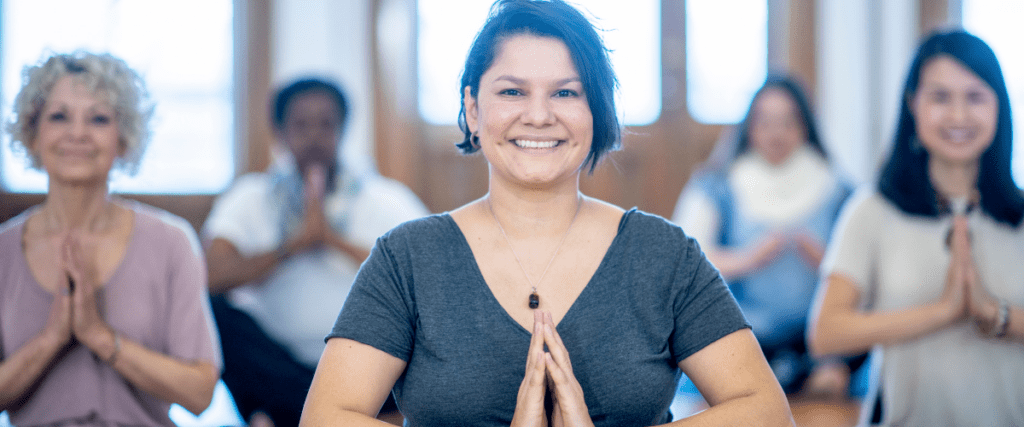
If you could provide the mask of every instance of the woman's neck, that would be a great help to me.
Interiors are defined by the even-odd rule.
[[[75,230],[91,232],[100,231],[108,228],[113,224],[115,211],[106,185],[100,186],[75,186],[55,184],[51,181],[45,201],[41,210],[46,230],[53,232],[61,232]]]
[[[979,162],[967,163],[951,163],[938,160],[933,157],[929,161],[929,176],[932,184],[935,190],[939,195],[948,199],[970,197],[975,193],[977,186],[977,180],[979,168]]]
[[[514,188],[498,185],[492,180],[486,197],[488,206],[510,235],[562,234],[576,216],[584,199],[577,186],[563,186],[559,189],[532,189]]]

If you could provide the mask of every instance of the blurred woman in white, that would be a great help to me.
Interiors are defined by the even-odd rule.
[[[823,263],[824,284],[817,318],[813,320],[809,348],[817,354],[849,354],[877,347],[883,355],[877,399],[869,399],[864,421],[903,426],[1024,425],[1024,227],[1024,197],[1012,178],[1010,167],[1012,145],[1010,104],[1000,68],[993,51],[980,39],[960,30],[931,35],[918,49],[905,84],[893,148],[876,187],[861,190],[845,208]]]
[[[55,55],[25,70],[25,85],[16,98],[10,131],[16,147],[24,149],[34,166],[45,171],[49,177],[46,201],[0,226],[0,409],[7,409],[14,425],[173,425],[167,414],[171,403],[178,403],[197,415],[209,405],[218,375],[220,355],[209,312],[205,272],[194,230],[181,219],[155,208],[115,198],[109,193],[108,182],[114,165],[133,171],[149,138],[148,125],[152,110],[142,79],[121,60],[111,56],[77,52]]]
[[[709,259],[721,272],[735,296],[777,378],[787,393],[806,392],[836,396],[845,396],[850,369],[840,360],[815,360],[807,354],[805,339],[807,319],[818,280],[818,268],[828,239],[841,206],[852,192],[852,186],[837,173],[819,136],[814,116],[803,90],[793,77],[773,74],[754,95],[745,118],[738,126],[736,140],[726,139],[715,150],[730,149],[728,163],[719,166],[713,161],[696,173],[680,197],[673,219],[701,244]]]

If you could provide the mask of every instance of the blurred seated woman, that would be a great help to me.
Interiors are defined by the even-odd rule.
[[[808,356],[805,343],[807,317],[818,281],[818,268],[830,233],[841,206],[852,191],[852,186],[836,172],[821,141],[810,106],[803,91],[792,77],[779,75],[770,77],[755,94],[745,118],[737,127],[737,137],[722,140],[730,152],[726,165],[708,165],[695,175],[680,197],[673,220],[699,242],[710,260],[726,279],[777,377],[787,394],[805,390],[811,394],[845,395],[849,374],[848,366],[836,360],[817,361]]]
[[[153,111],[142,79],[119,58],[80,52],[52,56],[40,64],[26,68],[24,86],[15,99],[14,118],[9,127],[14,143],[28,154],[33,166],[45,171],[49,180],[45,202],[0,225],[0,409],[7,409],[14,425],[173,425],[168,416],[169,405],[176,402],[197,415],[209,405],[218,376],[219,352],[209,312],[205,273],[195,234],[184,220],[154,208],[112,197],[107,185],[114,166],[133,172],[149,137],[148,123]]]
[[[1024,244],[1024,197],[1011,176],[1012,122],[1007,90],[995,54],[983,41],[961,30],[934,34],[919,46],[906,80],[893,147],[876,186],[859,191],[844,209],[823,264],[824,285],[817,315],[813,322],[809,342],[812,352],[823,355],[855,354],[877,347],[882,357],[877,399],[868,399],[872,421],[887,425],[916,426],[1024,426]]]
[[[489,169],[487,195],[454,211],[408,222],[382,236],[359,272],[318,365],[302,416],[302,425],[377,425],[374,418],[391,389],[408,425],[525,426],[648,426],[673,422],[669,409],[682,370],[709,399],[710,409],[671,425],[793,425],[787,402],[728,289],[692,239],[666,220],[634,209],[628,211],[580,193],[579,177],[619,143],[620,131],[614,105],[615,77],[599,35],[582,14],[562,1],[499,0],[472,45],[462,77],[461,149],[467,153],[481,151]]]

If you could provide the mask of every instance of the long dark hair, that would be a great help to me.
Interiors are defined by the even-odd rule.
[[[996,93],[998,100],[998,121],[993,141],[980,160],[977,182],[982,210],[997,220],[1018,227],[1024,216],[1024,197],[1014,182],[1011,169],[1012,139],[1012,116],[1008,94],[998,61],[993,51],[984,41],[962,30],[932,33],[919,47],[910,68],[901,98],[900,114],[892,150],[879,178],[879,192],[907,214],[937,218],[940,211],[935,190],[929,177],[928,168],[929,153],[917,143],[916,122],[910,108],[910,103],[919,87],[922,68],[939,55],[951,57],[972,71]]]

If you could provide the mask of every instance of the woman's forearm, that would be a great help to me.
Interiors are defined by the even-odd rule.
[[[938,304],[920,306],[893,312],[850,312],[823,314],[819,319],[812,332],[809,348],[816,357],[832,355],[840,356],[864,353],[877,344],[885,344],[905,341],[932,333],[949,325],[952,319],[948,311]]]
[[[207,248],[207,261],[209,289],[213,293],[221,293],[242,285],[264,278],[276,268],[283,257],[287,256],[287,252],[277,251],[268,252],[250,257],[243,257],[231,243],[223,239],[214,239]]]
[[[166,401],[177,403],[197,415],[209,406],[219,374],[212,363],[201,361],[183,361],[149,349],[134,341],[121,336],[119,350],[111,341],[108,352],[96,351],[104,359],[127,380],[136,387]]]
[[[860,289],[847,277],[839,274],[832,274],[826,280],[824,294],[810,326],[808,348],[816,356],[861,354],[877,344],[901,342],[928,334],[946,327],[957,321],[958,316],[957,303],[951,300],[942,299],[934,303],[888,312],[864,312],[859,309],[860,299]]]
[[[304,406],[299,426],[326,426],[330,425],[360,427],[377,427],[392,426],[392,424],[358,412],[345,410],[338,408],[327,408],[313,405],[307,400],[306,406]]]
[[[28,342],[9,357],[0,362],[0,411],[9,409],[18,405],[26,399],[29,391],[34,387],[56,359],[66,350],[67,345],[42,333]]]
[[[691,416],[665,425],[675,427],[740,425],[745,426],[791,426],[795,425],[785,396],[780,389],[776,392],[766,389],[720,403]]]

